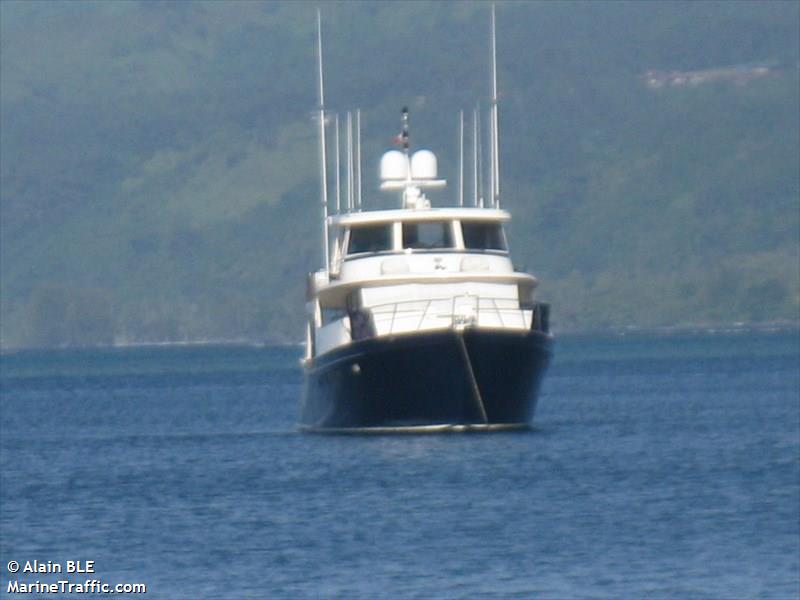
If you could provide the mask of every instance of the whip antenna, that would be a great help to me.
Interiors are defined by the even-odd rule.
[[[499,197],[500,193],[499,152],[499,124],[497,86],[496,43],[495,6],[493,3],[491,15],[491,40],[492,62],[492,152],[492,176],[493,188],[492,192],[494,205],[499,209],[500,203]]]
[[[329,269],[328,224],[327,171],[326,166],[327,161],[326,154],[325,127],[324,92],[323,71],[322,44],[321,12],[318,8],[317,13],[318,52],[319,110],[319,144],[320,162],[321,194],[323,238],[323,257],[325,269]]]

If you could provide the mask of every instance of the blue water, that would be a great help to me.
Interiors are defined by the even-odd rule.
[[[95,560],[94,578],[111,583],[146,583],[148,598],[351,598],[722,598],[798,598],[800,594],[800,338],[795,334],[565,338],[558,341],[557,359],[545,383],[533,432],[515,433],[377,436],[320,436],[295,432],[300,381],[299,348],[147,348],[120,350],[26,352],[3,355],[0,444],[0,584],[4,596],[9,578],[27,582],[84,581],[87,575],[9,575],[7,561]]]

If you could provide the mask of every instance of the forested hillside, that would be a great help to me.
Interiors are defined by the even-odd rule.
[[[319,190],[316,141],[315,3],[284,2],[5,2],[0,3],[0,338],[3,347],[202,340],[296,341],[302,338],[304,273],[319,267]],[[497,6],[503,203],[514,215],[509,235],[516,263],[541,279],[540,295],[551,302],[556,330],[800,321],[800,4],[794,2],[499,2]],[[364,202],[367,208],[388,202],[377,193],[377,161],[398,130],[400,107],[411,107],[413,143],[436,151],[450,190],[433,197],[443,203],[456,195],[458,111],[489,107],[488,3],[476,2],[323,2],[327,105],[331,113],[361,108],[363,119]]]

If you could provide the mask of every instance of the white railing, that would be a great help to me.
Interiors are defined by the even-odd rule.
[[[469,326],[520,329],[529,329],[531,324],[531,310],[521,309],[516,298],[503,298],[468,295],[452,297],[394,302],[364,307],[372,314],[377,336],[418,331],[427,329],[456,328]]]

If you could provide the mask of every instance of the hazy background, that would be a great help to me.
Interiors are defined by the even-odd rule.
[[[315,4],[242,2],[4,2],[0,3],[0,343],[5,347],[191,340],[295,341],[302,338],[304,273],[320,266],[316,137]],[[537,274],[558,330],[770,322],[796,323],[800,318],[800,87],[799,72],[800,4],[793,2],[587,2],[501,3],[497,3],[503,203],[515,216],[509,232],[516,265]],[[452,198],[456,198],[458,110],[488,107],[488,4],[478,2],[322,3],[328,108],[333,112],[362,108],[365,206],[386,205],[376,197],[377,161],[399,129],[399,108],[411,107],[413,143],[436,150]]]

